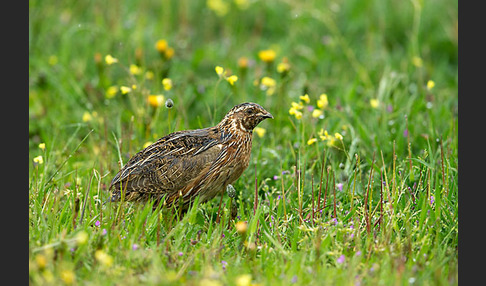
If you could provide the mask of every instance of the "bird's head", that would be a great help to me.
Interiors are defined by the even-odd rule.
[[[228,127],[237,131],[250,132],[262,121],[267,118],[273,118],[272,114],[271,114],[258,104],[254,103],[242,103],[234,107],[227,113],[223,119],[220,124],[221,125]]]

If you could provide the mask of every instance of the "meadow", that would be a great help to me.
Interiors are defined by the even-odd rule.
[[[449,285],[458,285],[458,24],[457,1],[376,1],[275,1],[246,0],[168,1],[48,1],[30,0],[29,11],[29,285]],[[233,185],[237,197],[219,196],[207,203],[193,206],[182,219],[171,209],[159,209],[150,204],[107,203],[109,182],[127,160],[142,148],[173,131],[215,126],[232,106],[247,101],[258,103],[275,116],[255,128],[250,166]]]

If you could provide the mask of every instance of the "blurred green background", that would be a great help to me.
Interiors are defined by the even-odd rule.
[[[453,0],[369,1],[262,1],[258,0],[156,1],[50,1],[30,0],[29,5],[29,274],[32,284],[70,284],[103,274],[110,278],[102,283],[163,283],[148,277],[179,277],[165,282],[216,285],[239,285],[239,273],[252,272],[253,284],[283,283],[326,281],[333,284],[356,284],[382,285],[415,283],[423,285],[457,284],[457,224],[458,32],[458,2]],[[183,221],[175,231],[185,237],[174,243],[194,260],[191,265],[171,264],[178,251],[174,246],[165,257],[164,249],[153,244],[158,217],[145,210],[140,216],[130,205],[125,214],[140,225],[117,225],[110,210],[94,203],[107,197],[106,188],[122,164],[145,146],[172,131],[208,127],[216,124],[232,106],[247,101],[259,103],[276,118],[264,121],[254,139],[251,166],[234,185],[239,194],[240,219],[286,226],[272,233],[273,237],[287,237],[290,242],[252,260],[236,250],[239,241],[234,229],[226,230],[213,226],[219,200],[201,207],[196,225]],[[314,201],[310,181],[319,179],[323,155],[344,192],[338,192],[337,220],[344,222],[333,229],[324,223],[328,236],[322,236],[324,264],[320,274],[310,275],[315,241],[321,242],[320,232],[308,232],[297,217],[304,211],[308,218]],[[375,245],[362,220],[366,211],[365,192],[369,186],[374,217],[380,216],[380,170],[387,173],[392,202],[395,210],[390,219],[390,234],[377,227]],[[69,255],[53,258],[43,249],[68,249],[81,229],[89,234],[88,243]],[[212,267],[214,232],[227,234],[227,247]],[[98,264],[101,260],[94,255],[96,249],[103,249],[114,258],[118,267],[109,271]],[[261,216],[253,216],[254,166],[260,186]],[[280,206],[276,202],[282,192],[287,189],[290,221],[283,220]],[[200,236],[199,229],[208,249],[193,248],[187,240]],[[343,265],[335,260],[343,254],[348,258],[358,252],[370,252]],[[106,217],[100,226],[111,230],[107,237],[92,226],[103,213]],[[85,224],[76,229],[79,208],[86,202]],[[357,223],[355,240],[343,238],[353,220]],[[153,232],[145,238],[140,226],[144,219]],[[133,242],[146,251],[142,256],[132,253]],[[217,269],[221,279],[208,278],[209,269]],[[221,258],[231,265],[229,272],[221,272]],[[262,237],[259,245],[273,245],[274,239]],[[323,93],[329,101],[323,108],[317,104]],[[175,103],[172,109],[165,108],[164,103],[169,97]],[[133,266],[148,276],[133,276]],[[52,265],[43,268],[41,253]],[[302,117],[296,116],[291,107],[301,108]],[[163,78],[171,79],[172,87],[164,87]],[[375,170],[375,180],[367,184],[371,171]],[[330,207],[323,215],[336,218]],[[219,77],[215,66],[221,66],[225,72]],[[226,80],[233,74],[238,80],[232,84]],[[272,272],[286,273],[283,278],[272,276]],[[284,185],[282,170],[290,174]],[[107,56],[117,59],[115,63],[107,62]],[[271,50],[265,59],[260,52]],[[297,179],[297,169],[305,173]],[[357,154],[361,163],[355,167]],[[325,130],[331,136],[322,138]],[[413,222],[420,221],[420,230]],[[357,183],[351,183],[357,173]]]

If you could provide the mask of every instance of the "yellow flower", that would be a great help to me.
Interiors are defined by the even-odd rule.
[[[290,69],[290,65],[286,62],[282,62],[277,65],[277,72],[280,73],[288,72]]]
[[[304,107],[302,103],[301,102],[297,103],[295,102],[291,102],[292,108],[295,108],[297,110],[302,110]]]
[[[301,119],[303,115],[302,112],[301,112],[298,110],[292,107],[291,109],[290,107],[289,114],[294,115],[296,119]]]
[[[308,103],[306,104],[310,103],[310,99],[308,95],[309,94],[306,94],[303,96],[298,97],[301,99],[299,100],[302,100],[306,103]]]
[[[263,77],[261,80],[261,84],[265,86],[266,87],[270,88],[271,87],[275,87],[276,85],[276,81],[273,79],[269,77]]]
[[[77,234],[75,238],[78,244],[81,245],[85,244],[88,240],[89,236],[88,235],[85,231],[81,231],[78,233]]]
[[[137,89],[137,85],[133,84],[131,88],[134,90]]]
[[[237,286],[249,286],[251,284],[252,278],[251,274],[244,274],[236,277],[236,281],[235,281]]]
[[[276,86],[276,82],[273,78],[267,77],[263,77],[261,80],[260,89],[262,90],[266,90],[266,94],[269,96],[273,95],[274,91],[275,93]]]
[[[380,103],[378,99],[373,99],[375,98],[371,99],[370,98],[370,103],[371,107],[376,109],[377,108],[378,108]]]
[[[148,80],[152,80],[154,77],[154,73],[151,71],[147,71],[145,74],[145,78]]]
[[[335,138],[339,140],[343,140],[343,136],[341,134],[336,132],[334,135]]]
[[[259,51],[258,56],[262,61],[269,63],[274,61],[276,56],[276,52],[275,51],[271,49],[266,49],[268,50],[263,50]]]
[[[199,281],[198,286],[221,286],[223,285],[220,281],[211,279],[209,278],[203,278]]]
[[[42,150],[45,150],[46,145],[44,144],[46,143],[41,143],[37,146]]]
[[[172,58],[174,56],[175,52],[175,51],[172,47],[168,47],[165,52],[164,54],[166,59],[168,59],[168,60]]]
[[[106,64],[111,65],[114,63],[116,63],[119,61],[117,60],[119,59],[115,58],[109,54],[105,56],[105,60]]]
[[[68,270],[63,270],[60,275],[60,276],[62,280],[65,284],[73,284],[75,279],[75,275],[72,271]]]
[[[217,16],[221,17],[227,14],[229,9],[229,4],[222,0],[207,0],[206,3],[207,7],[211,10],[215,12]]]
[[[153,144],[153,142],[149,141],[148,141],[144,143],[143,147],[144,149]]]
[[[109,99],[113,98],[116,94],[118,91],[118,87],[116,86],[110,86],[106,91],[105,97]]]
[[[161,39],[157,41],[155,45],[156,50],[160,53],[164,53],[168,47],[168,44],[166,40],[165,39]]]
[[[164,95],[149,95],[148,97],[148,101],[149,105],[156,108],[164,105],[165,101],[165,99]]]
[[[218,76],[222,77],[224,72],[224,68],[220,66],[216,66],[215,69],[216,72]]]
[[[33,157],[33,162],[37,164],[43,164],[44,160],[43,162],[43,158],[42,156],[38,156],[34,158]]]
[[[246,57],[240,57],[238,60],[238,67],[241,68],[248,68],[249,62],[248,58]]]
[[[316,138],[312,138],[307,141],[307,145],[311,145],[317,142],[318,140]]]
[[[232,85],[234,85],[234,84],[238,79],[239,78],[235,75],[231,75],[231,76],[225,79]]]
[[[319,136],[322,141],[327,140],[329,137],[328,131],[326,130],[321,129],[318,133]]]
[[[427,90],[429,90],[429,91],[433,88],[435,87],[435,82],[431,80],[428,80],[427,85]]]
[[[131,64],[129,68],[131,74],[135,75],[139,75],[142,71],[141,68],[134,64]]]
[[[240,221],[236,223],[236,229],[239,234],[243,234],[246,233],[248,227],[247,222],[241,221]]]
[[[254,130],[259,137],[261,138],[265,135],[266,131],[266,129],[259,127],[255,127]]]
[[[171,79],[169,78],[164,78],[162,81],[163,86],[166,91],[170,90],[172,88],[173,84]]]
[[[422,67],[423,65],[423,60],[419,57],[415,56],[412,58],[412,62],[414,66],[418,67]]]
[[[41,254],[37,254],[35,258],[37,265],[40,270],[43,270],[47,265],[47,260],[45,256]]]
[[[58,59],[57,56],[53,55],[51,55],[48,60],[49,65],[53,66],[57,64],[58,63]]]
[[[82,121],[84,122],[88,122],[92,120],[92,116],[89,112],[85,111],[82,117]]]
[[[319,109],[314,109],[312,113],[312,117],[316,118],[320,117],[323,113],[323,111]]]
[[[317,102],[317,106],[322,109],[325,109],[328,105],[328,99],[327,94],[323,93],[322,95],[321,93],[319,100]]]
[[[234,0],[235,3],[239,9],[244,10],[248,8],[250,4],[248,0]]]
[[[113,259],[110,255],[106,253],[102,250],[97,250],[95,253],[95,258],[103,265],[108,267],[112,265],[113,263]]]
[[[133,90],[129,87],[125,86],[121,86],[120,89],[120,90],[122,94],[126,94],[132,91]]]
[[[330,137],[328,141],[327,142],[327,146],[336,146],[337,144],[336,145],[337,140],[333,137]]]

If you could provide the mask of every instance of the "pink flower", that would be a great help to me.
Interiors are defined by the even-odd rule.
[[[345,262],[345,255],[341,255],[337,260],[337,263],[341,264]]]

